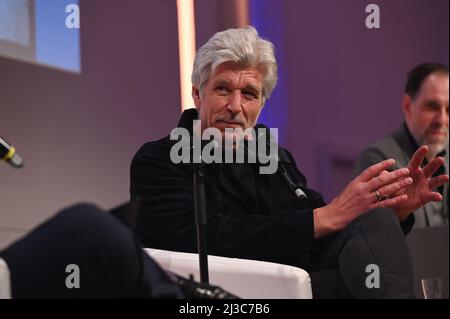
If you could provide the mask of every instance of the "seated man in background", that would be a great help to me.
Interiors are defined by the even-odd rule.
[[[356,178],[329,204],[325,204],[320,193],[306,187],[306,179],[297,168],[291,154],[285,150],[289,173],[298,183],[304,196],[297,197],[285,183],[279,170],[272,174],[261,174],[259,162],[205,164],[206,204],[208,223],[207,240],[208,252],[213,255],[269,261],[301,267],[310,273],[313,295],[317,298],[349,297],[366,298],[414,298],[414,284],[411,257],[405,241],[405,235],[415,222],[411,212],[428,202],[442,200],[442,195],[431,190],[449,181],[447,175],[430,178],[443,163],[443,158],[432,159],[423,170],[419,167],[428,151],[426,146],[416,152],[407,168],[386,172],[395,162],[391,159],[372,165]],[[228,139],[226,129],[237,128],[244,130],[254,127],[265,101],[270,95],[277,81],[277,67],[272,43],[261,38],[253,27],[220,31],[196,52],[192,77],[193,87],[192,94],[201,122],[201,131],[212,128],[219,130],[224,142]],[[136,232],[146,247],[197,253],[194,210],[193,163],[175,163],[171,157],[171,149],[176,143],[168,137],[143,145],[135,156],[131,165],[131,196],[142,196],[142,204],[136,220]],[[380,282],[376,289],[366,284],[368,265],[378,265]],[[193,126],[186,110],[182,115],[178,126],[192,131]],[[393,208],[378,210],[381,206]]]
[[[433,63],[427,63],[416,66],[408,74],[403,103],[403,110],[405,121],[396,131],[387,137],[371,145],[363,151],[358,160],[355,169],[355,175],[359,174],[369,166],[389,158],[394,158],[396,162],[395,168],[407,167],[413,155],[421,145],[427,145],[429,149],[425,159],[425,164],[439,156],[445,159],[444,164],[435,174],[435,176],[449,172],[449,73],[447,65]],[[448,225],[449,199],[449,184],[439,186],[436,190],[444,197],[443,201],[432,201],[414,210],[415,220],[415,227],[423,227]]]

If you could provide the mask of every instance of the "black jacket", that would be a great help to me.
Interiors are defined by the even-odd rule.
[[[205,170],[206,197],[208,220],[208,253],[214,255],[263,260],[289,264],[298,265],[300,256],[312,251],[314,242],[313,209],[325,205],[322,196],[313,190],[304,187],[308,199],[297,199],[290,191],[287,185],[279,174],[267,175],[258,174],[258,164],[208,164]],[[161,249],[188,252],[197,252],[193,189],[193,168],[191,164],[174,164],[170,159],[170,149],[175,142],[166,137],[160,140],[147,143],[140,148],[131,163],[131,196],[142,196],[141,207],[137,216],[135,230],[144,246]],[[290,153],[287,153],[293,164],[293,169],[302,183],[306,186],[306,179],[298,170]]]

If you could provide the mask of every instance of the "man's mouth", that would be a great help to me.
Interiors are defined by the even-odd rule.
[[[215,126],[219,126],[232,128],[236,128],[243,127],[242,123],[230,121],[220,120],[219,120],[215,122]]]
[[[446,133],[441,130],[429,130],[428,133],[429,135],[444,136],[445,134]]]

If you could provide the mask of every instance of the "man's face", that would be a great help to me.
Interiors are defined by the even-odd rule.
[[[425,144],[429,146],[431,153],[435,155],[443,150],[448,143],[449,139],[449,79],[448,75],[436,73],[432,73],[424,80],[415,99],[412,99],[409,95],[405,95],[403,102],[403,109],[408,127],[419,145]]]
[[[210,77],[202,93],[199,93],[198,88],[193,87],[193,96],[202,124],[202,130],[210,127],[214,127],[224,132],[224,128],[240,128],[244,129],[255,126],[256,122],[262,108],[262,90],[263,74],[256,68],[242,68],[231,63],[223,63],[217,67],[215,71]]]

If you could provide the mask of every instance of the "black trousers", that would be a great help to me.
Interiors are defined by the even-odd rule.
[[[305,258],[302,266],[309,272],[311,279],[313,294],[315,298],[415,298],[414,272],[411,254],[407,246],[405,235],[396,216],[392,210],[383,208],[370,211],[360,216],[352,222],[339,233],[318,240],[314,252]]]
[[[181,291],[168,274],[163,271],[144,251],[130,230],[112,216],[93,205],[80,204],[64,210],[35,229],[27,235],[0,252],[0,257],[6,261],[11,274],[12,298],[182,298]],[[79,288],[76,288],[74,275],[79,274]],[[73,268],[74,264],[78,269]]]

